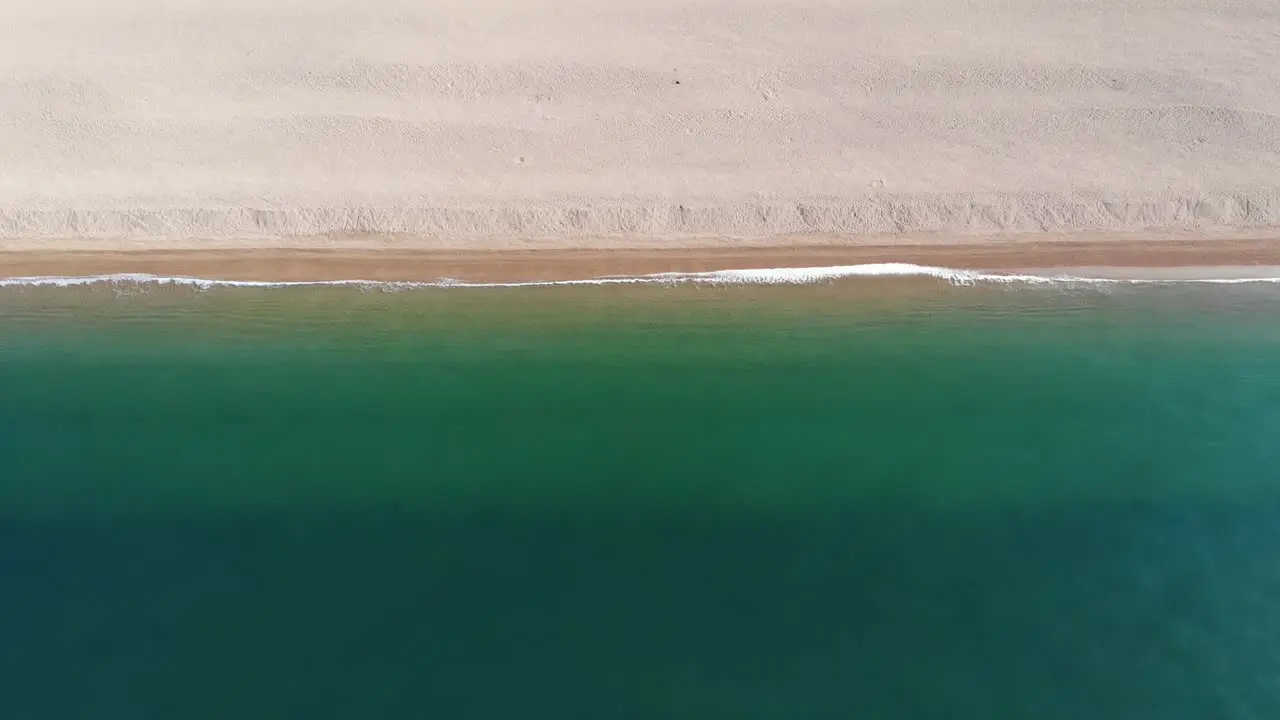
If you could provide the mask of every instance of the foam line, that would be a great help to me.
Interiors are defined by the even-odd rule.
[[[65,287],[101,284],[166,285],[190,286],[202,289],[217,287],[254,287],[267,288],[333,286],[351,286],[384,289],[443,288],[501,288],[659,284],[664,285],[689,284],[722,285],[803,285],[857,277],[934,277],[956,285],[971,285],[985,283],[1016,284],[1086,284],[1095,285],[1195,283],[1225,284],[1280,283],[1280,277],[1121,278],[993,272],[901,263],[881,263],[840,266],[746,269],[733,269],[690,273],[672,272],[633,276],[611,276],[574,280],[511,282],[474,282],[441,278],[434,281],[381,281],[357,279],[307,281],[261,281],[218,279],[131,273],[84,276],[46,276],[0,278],[0,287]]]

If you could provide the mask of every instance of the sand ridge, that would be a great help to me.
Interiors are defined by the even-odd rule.
[[[485,0],[424,3],[407,0],[140,0],[124,4],[102,0],[0,1],[0,239],[100,241],[105,249],[123,244],[393,233],[431,239],[440,247],[611,247],[643,244],[704,245],[801,235],[864,236],[1170,230],[1231,233],[1280,227],[1280,6],[1271,0],[610,0]]]

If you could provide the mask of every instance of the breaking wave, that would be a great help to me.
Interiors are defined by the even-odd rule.
[[[177,285],[206,289],[216,287],[259,287],[356,286],[364,288],[400,289],[427,288],[505,288],[571,286],[700,284],[707,285],[802,285],[859,277],[932,277],[955,285],[998,284],[1141,284],[1208,283],[1219,284],[1280,283],[1280,276],[1186,276],[1116,277],[983,271],[900,263],[878,263],[840,266],[749,269],[732,269],[702,272],[671,272],[631,276],[609,276],[572,280],[512,282],[476,282],[443,278],[430,281],[380,281],[360,279],[304,281],[255,281],[127,273],[84,276],[40,276],[0,278],[0,287],[62,287],[96,285]]]

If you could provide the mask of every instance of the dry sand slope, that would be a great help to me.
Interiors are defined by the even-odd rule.
[[[562,246],[714,243],[729,238],[847,238],[938,231],[965,235],[1027,231],[1179,229],[1238,233],[1280,226],[1280,3],[1276,0],[39,0],[0,0],[0,238],[122,239],[153,247],[198,238],[264,238],[325,233],[401,233],[428,247]]]

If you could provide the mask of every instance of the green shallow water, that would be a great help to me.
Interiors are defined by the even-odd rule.
[[[1248,718],[1280,715],[1280,286],[1273,285],[1007,288],[857,280],[809,287],[488,289],[366,293],[355,289],[3,288],[0,304],[0,716],[17,718],[660,717]]]

